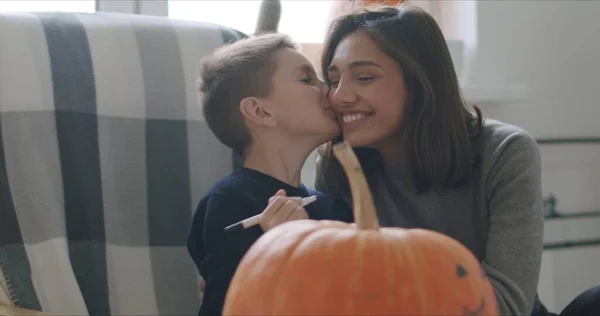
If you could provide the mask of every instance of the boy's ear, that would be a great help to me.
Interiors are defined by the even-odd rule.
[[[240,111],[242,116],[258,125],[269,127],[275,127],[276,123],[275,118],[265,105],[260,99],[252,97],[248,97],[241,100],[240,105]]]

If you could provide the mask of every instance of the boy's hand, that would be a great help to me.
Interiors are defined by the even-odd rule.
[[[289,221],[304,219],[308,219],[308,215],[306,211],[300,204],[301,202],[299,198],[295,197],[287,197],[285,190],[279,190],[273,197],[269,199],[269,203],[263,212],[261,218],[260,225],[264,232],[269,230],[276,226]]]

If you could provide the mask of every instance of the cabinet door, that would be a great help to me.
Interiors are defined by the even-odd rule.
[[[557,312],[556,303],[556,293],[554,269],[554,251],[544,251],[542,255],[542,261],[539,280],[538,285],[538,293],[541,301],[549,311]]]
[[[579,294],[589,288],[600,284],[600,243],[594,243],[584,246],[575,243],[585,241],[593,242],[600,240],[600,217],[573,217],[545,221],[544,229],[544,243],[548,245],[553,244],[556,248],[543,250],[542,263],[538,288],[538,292],[543,303],[549,310],[558,313],[563,309]],[[576,245],[568,245],[560,246],[564,243],[573,243]]]
[[[559,249],[543,251],[542,260],[542,264],[538,286],[538,292],[541,300],[548,310],[557,313],[561,311],[577,296],[586,290],[592,287],[600,284],[600,245],[598,246],[587,246]]]
[[[559,311],[566,307],[575,297],[587,289],[600,284],[600,245],[594,246],[578,247],[555,250],[552,251],[552,265],[554,276],[553,278],[556,296],[556,310]]]

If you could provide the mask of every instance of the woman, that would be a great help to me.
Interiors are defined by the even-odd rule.
[[[466,108],[444,37],[434,19],[423,10],[413,7],[394,8],[384,7],[379,9],[365,10],[341,17],[332,24],[322,56],[322,73],[330,89],[330,98],[342,124],[343,138],[353,145],[369,181],[377,209],[377,215],[382,226],[418,227],[439,231],[456,239],[468,247],[480,261],[494,288],[501,314],[529,315],[537,301],[536,291],[541,263],[543,228],[540,153],[534,137],[518,127],[482,118],[481,110]],[[347,181],[342,169],[334,157],[330,145],[322,148],[318,162],[316,188],[349,202],[351,198]]]

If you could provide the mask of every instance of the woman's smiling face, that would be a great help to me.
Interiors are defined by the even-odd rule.
[[[401,65],[380,49],[378,44],[365,31],[356,31],[342,39],[336,49],[326,75],[329,80],[331,89],[329,95],[333,108],[337,112],[342,128],[344,139],[348,141],[355,147],[369,147],[378,148],[391,141],[398,143],[407,105],[408,95]]]

